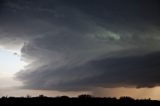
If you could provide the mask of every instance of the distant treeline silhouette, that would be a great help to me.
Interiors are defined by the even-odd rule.
[[[79,105],[83,106],[82,105],[94,106],[92,105],[103,106],[101,105],[110,106],[115,106],[119,105],[126,106],[144,106],[148,105],[153,106],[155,105],[160,106],[160,101],[156,100],[146,99],[134,99],[130,97],[121,97],[118,99],[114,97],[94,97],[90,95],[84,94],[82,95],[77,96],[79,97],[71,97],[65,96],[53,97],[49,97],[42,95],[37,96],[39,97],[32,97],[28,95],[25,97],[10,97],[4,96],[1,98],[0,99],[0,105],[8,104],[19,105],[17,104],[24,105],[55,105],[53,106],[60,105],[66,105],[71,106],[71,105],[75,106]]]

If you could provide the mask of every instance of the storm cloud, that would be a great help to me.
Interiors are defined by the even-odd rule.
[[[38,69],[36,69],[40,71],[35,71],[27,74],[27,71],[22,72],[19,77],[22,78],[27,85],[26,87],[29,88],[39,89],[39,88],[43,89],[66,90],[86,90],[91,89],[97,87],[138,87],[136,88],[145,87],[151,87],[158,86],[160,81],[159,79],[160,71],[159,73],[160,65],[159,67],[160,59],[159,61],[160,53],[152,53],[154,54],[150,54],[139,56],[134,56],[118,57],[106,58],[98,60],[91,61],[82,65],[78,66],[77,67],[73,66],[69,68],[67,66],[65,67],[61,67],[57,69],[53,70],[51,69],[47,69],[48,67],[43,66]]]
[[[16,77],[24,83],[24,88],[33,89],[70,90],[87,90],[96,87],[117,87],[124,86],[128,87],[132,86],[137,87],[151,87],[158,86],[160,82],[158,78],[160,75],[159,68],[160,60],[159,62],[160,53],[159,55],[160,37],[160,23],[159,6],[160,2],[157,0],[136,0],[132,1],[122,0],[76,0],[30,0],[22,1],[20,0],[1,0],[0,17],[0,45],[6,48],[16,48],[17,46],[21,46],[21,59],[29,63],[24,69],[17,73]]]

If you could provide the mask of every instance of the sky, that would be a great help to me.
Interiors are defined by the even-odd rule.
[[[131,96],[135,98],[145,98],[160,99],[160,94],[157,93],[160,91],[160,43],[160,17],[159,10],[160,0],[76,0],[7,0],[0,0],[0,85],[0,96],[10,95],[15,96],[23,96],[29,94],[32,96],[40,94],[44,94],[49,96],[64,95],[74,96],[83,93],[88,93],[97,96]]]

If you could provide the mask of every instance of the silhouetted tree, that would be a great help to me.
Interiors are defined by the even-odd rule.
[[[4,96],[0,99],[7,99],[8,97],[9,96]]]
[[[130,97],[126,96],[122,96],[124,97],[120,97],[120,100],[130,101],[134,101],[134,99]]]
[[[79,95],[78,98],[93,98],[93,96],[86,94],[81,94],[83,95]]]
[[[25,96],[28,98],[31,98],[31,96],[29,95]]]
[[[69,99],[69,97],[67,96],[62,96],[59,98],[65,99]]]
[[[37,96],[40,98],[45,98],[47,96],[41,95]]]

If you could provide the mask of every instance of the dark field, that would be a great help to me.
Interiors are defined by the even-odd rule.
[[[160,101],[147,99],[143,99],[139,100],[139,99],[136,100],[132,98],[128,97],[122,97],[118,99],[116,98],[105,98],[93,97],[89,95],[80,95],[79,97],[71,98],[66,96],[56,97],[46,97],[42,95],[41,95],[37,97],[6,97],[2,97],[0,100],[0,106],[3,105],[7,104],[14,105],[41,105],[41,104],[46,106],[47,105],[57,105],[62,106],[60,105],[75,106],[79,105],[83,106],[85,105],[92,106],[90,105],[104,106],[102,105],[109,106],[116,106],[120,105],[125,106],[156,106],[154,105],[160,106]]]

